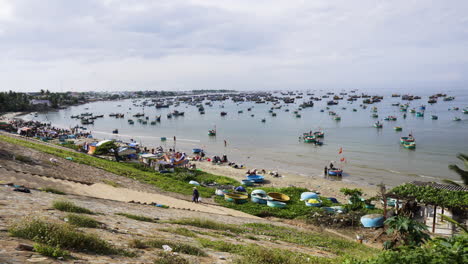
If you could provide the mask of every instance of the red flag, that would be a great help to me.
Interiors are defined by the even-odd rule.
[[[340,161],[343,162],[345,161],[345,158],[341,158]]]
[[[342,154],[343,150],[342,151],[342,147],[340,147],[339,154]]]

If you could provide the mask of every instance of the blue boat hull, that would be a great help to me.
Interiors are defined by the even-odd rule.
[[[384,219],[383,215],[378,216],[368,215],[363,215],[360,220],[363,226],[369,228],[382,227],[384,224]]]

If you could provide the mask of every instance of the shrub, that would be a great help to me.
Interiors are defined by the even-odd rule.
[[[118,149],[118,147],[113,140],[108,142],[104,143],[97,147],[94,153],[96,155],[105,155],[111,152],[112,150],[117,149]]]
[[[100,239],[97,235],[85,233],[79,231],[69,224],[59,223],[53,221],[49,219],[31,218],[26,218],[21,221],[14,224],[10,227],[9,231],[12,236],[28,239],[38,243],[42,243],[49,246],[78,251],[100,254],[110,254],[131,255],[131,253],[116,248],[106,241]]]
[[[90,217],[82,215],[72,214],[67,214],[66,218],[68,219],[68,223],[69,223],[75,226],[89,228],[97,228],[101,226],[101,223]]]
[[[73,203],[69,201],[54,201],[53,204],[53,208],[54,208],[61,211],[74,213],[93,214],[95,213],[86,208],[81,207],[77,206]]]
[[[64,250],[57,246],[53,247],[48,245],[43,244],[35,243],[33,247],[34,247],[34,251],[44,256],[55,258],[55,259],[60,258],[66,259],[71,257],[70,253],[68,251]]]
[[[62,191],[58,190],[54,188],[48,187],[43,188],[39,189],[44,192],[45,192],[61,195],[65,195],[66,193]]]
[[[156,223],[158,221],[153,218],[148,217],[140,215],[137,215],[125,213],[116,213],[116,215],[118,215],[126,217],[134,220],[148,222]]]

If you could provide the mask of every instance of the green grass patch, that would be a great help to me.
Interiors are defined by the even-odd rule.
[[[36,252],[44,256],[45,256],[57,259],[58,258],[68,259],[72,257],[71,256],[69,252],[60,248],[61,247],[55,246],[55,247],[43,244],[35,243],[33,246],[35,252]]]
[[[56,194],[61,195],[66,195],[66,193],[57,189],[49,187],[44,187],[46,188],[40,188],[40,190],[44,192]]]
[[[53,201],[53,208],[61,211],[74,213],[91,214],[96,214],[90,210],[89,209],[78,206],[73,203],[69,201]]]
[[[158,223],[156,222],[158,221],[153,218],[140,215],[137,215],[125,213],[114,213],[117,215],[123,216],[134,220],[147,222]]]
[[[10,227],[9,232],[12,236],[27,239],[53,247],[75,251],[99,254],[104,255],[115,255],[132,256],[132,253],[115,247],[106,241],[101,239],[97,235],[81,232],[71,225],[64,223],[55,222],[50,219],[30,218],[25,218]]]
[[[123,176],[146,183],[151,184],[163,190],[188,195],[192,195],[193,185],[187,184],[191,179],[201,183],[211,183],[216,182],[220,184],[238,184],[238,181],[227,177],[215,175],[197,170],[191,170],[179,168],[173,173],[162,174],[139,164],[133,163],[116,162],[69,150],[62,149],[49,146],[39,143],[27,141],[6,136],[0,135],[0,140],[30,148],[59,157],[64,158],[71,157],[73,162],[93,166],[118,175]],[[215,190],[211,188],[200,186],[198,189],[202,197],[211,197]]]
[[[197,235],[196,233],[186,228],[178,227],[180,228],[172,228],[158,229],[161,231],[176,234],[188,237],[196,237]]]
[[[233,233],[240,233],[244,232],[244,229],[234,225],[221,223],[213,221],[207,219],[195,218],[185,218],[183,219],[182,219],[167,221],[169,223],[181,225],[185,225],[197,227],[207,229],[216,230],[229,231]]]
[[[307,207],[304,201],[300,201],[300,197],[301,193],[310,191],[304,188],[290,187],[285,188],[247,188],[249,193],[255,189],[261,189],[267,192],[279,192],[288,195],[291,199],[287,204],[287,208],[273,208],[268,206],[264,204],[260,204],[249,201],[248,203],[241,204],[237,204],[230,202],[225,201],[224,198],[219,196],[215,197],[215,201],[219,204],[223,206],[244,212],[253,215],[261,217],[267,217],[271,216],[280,218],[293,219],[302,216],[308,215],[312,212],[322,209],[314,207]],[[322,198],[323,206],[331,206],[332,204],[328,199]]]
[[[183,243],[170,241],[163,239],[152,239],[150,240],[143,241],[139,240],[135,240],[131,241],[129,246],[131,247],[138,248],[157,248],[162,249],[163,245],[166,245],[172,248],[172,251],[175,252],[191,255],[200,256],[207,256],[207,255],[204,251],[199,248],[198,247]]]
[[[239,264],[286,264],[309,263],[333,263],[332,259],[323,258],[312,256],[306,254],[279,249],[268,248],[252,244],[235,244],[218,240],[212,240],[201,238],[197,241],[204,247],[213,249],[219,251],[235,254],[240,256],[233,262]]]
[[[103,224],[91,217],[83,215],[71,214],[67,214],[66,218],[68,219],[68,223],[78,227],[93,228],[98,228]]]
[[[339,238],[337,238],[330,234],[313,232],[304,230],[299,231],[298,229],[290,227],[286,227],[269,224],[257,223],[244,224],[244,226],[249,229],[249,232],[255,235],[267,236],[272,238],[278,240],[303,246],[317,248],[339,255],[350,254],[357,257],[362,256],[371,256],[379,252],[377,250],[355,242]]]
[[[114,181],[110,180],[108,180],[104,179],[103,181],[102,179],[102,182],[113,187],[117,188],[122,187],[122,185]]]
[[[33,163],[33,160],[29,157],[22,155],[15,155],[15,160],[25,163]]]
[[[172,253],[160,252],[157,259],[154,262],[154,264],[190,264],[190,261],[180,256],[171,254]]]

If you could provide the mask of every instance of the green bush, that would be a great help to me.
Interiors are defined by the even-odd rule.
[[[68,223],[73,225],[75,226],[89,228],[97,228],[101,226],[103,224],[88,216],[73,214],[67,214],[66,218],[68,219]]]
[[[70,225],[62,223],[55,222],[50,219],[30,218],[26,218],[10,226],[9,233],[13,236],[31,240],[38,243],[42,243],[49,246],[54,247],[82,252],[86,252],[107,255],[125,255],[129,256],[133,254],[121,249],[116,248],[106,241],[100,239],[97,235],[80,232]]]
[[[139,221],[150,222],[155,223],[158,221],[153,218],[148,217],[140,215],[137,215],[125,213],[114,213],[117,215],[123,216],[128,218],[131,219]]]
[[[399,247],[391,251],[385,251],[381,253],[376,257],[365,260],[348,259],[343,263],[350,264],[392,264],[396,263],[401,264],[439,264],[437,263],[449,264],[468,263],[468,236],[466,235],[459,235],[448,238],[438,238],[431,241],[421,247]]]
[[[118,147],[115,143],[114,141],[110,141],[104,143],[99,146],[96,147],[96,149],[94,153],[96,155],[105,155],[110,153],[112,151],[110,150],[118,149]]]
[[[53,247],[48,245],[43,244],[35,243],[33,247],[34,247],[34,251],[44,256],[55,258],[55,259],[60,258],[66,259],[71,257],[70,253],[68,251],[64,250],[57,246]]]
[[[81,207],[77,206],[73,203],[69,201],[54,201],[53,204],[53,208],[54,208],[61,211],[74,213],[93,214],[95,213],[86,208]]]

